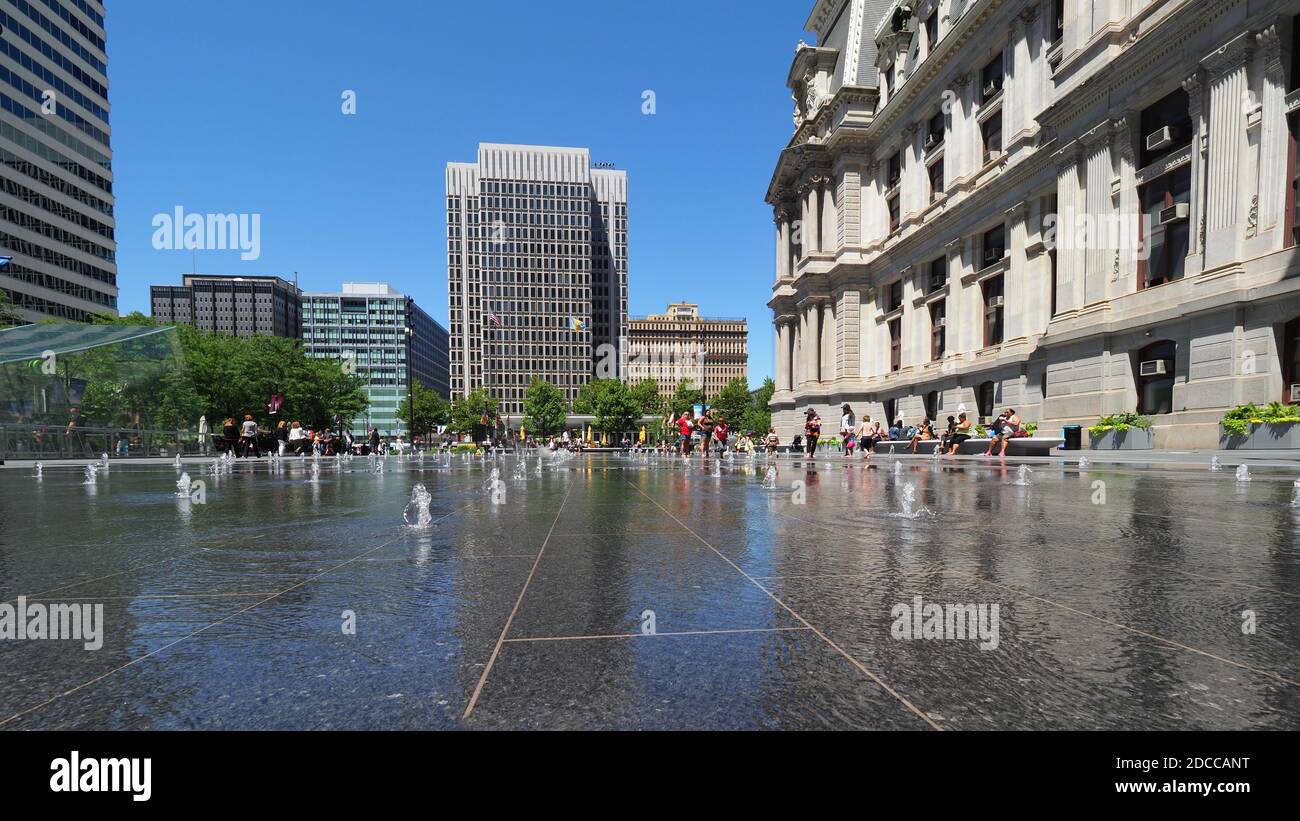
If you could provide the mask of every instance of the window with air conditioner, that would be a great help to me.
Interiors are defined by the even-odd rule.
[[[983,283],[982,287],[984,302],[984,347],[991,347],[1002,344],[1004,336],[1004,320],[1005,314],[1003,277],[999,275],[991,278]]]
[[[1002,113],[998,111],[981,125],[981,135],[983,147],[983,159],[986,164],[996,159],[1001,155],[1003,147],[1002,130]]]
[[[949,272],[948,269],[947,257],[943,256],[930,262],[928,268],[927,286],[926,293],[928,294],[933,293],[941,289],[947,284]]]
[[[889,324],[890,344],[891,357],[890,364],[891,373],[900,370],[902,358],[901,353],[902,338],[901,331],[901,318],[892,320]]]
[[[930,189],[930,201],[935,202],[945,189],[945,170],[944,161],[942,158],[928,166],[928,173]]]
[[[982,235],[981,243],[983,268],[997,263],[1006,256],[1005,225],[1000,225]]]
[[[944,143],[946,130],[946,118],[944,113],[941,111],[928,120],[925,144],[927,150],[935,148]]]
[[[985,65],[981,72],[981,102],[988,102],[994,98],[1002,91],[1004,78],[1003,54],[999,53],[995,58]]]
[[[1149,345],[1136,353],[1137,364],[1136,385],[1138,397],[1138,413],[1146,415],[1167,414],[1173,412],[1173,395],[1175,382],[1174,369],[1177,346],[1173,341],[1161,341]]]
[[[944,300],[938,300],[929,306],[931,322],[931,361],[938,361],[944,357],[946,350],[946,308]]]

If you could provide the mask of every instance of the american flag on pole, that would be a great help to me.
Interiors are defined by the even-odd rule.
[[[502,327],[502,323],[495,313],[489,311],[486,316],[489,322],[490,322],[498,327]]]

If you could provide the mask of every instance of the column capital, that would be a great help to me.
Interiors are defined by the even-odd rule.
[[[1204,58],[1201,63],[1209,74],[1212,83],[1235,69],[1244,68],[1256,40],[1248,33],[1243,33]]]
[[[1265,69],[1274,75],[1279,75],[1283,68],[1280,36],[1276,24],[1267,27],[1255,34],[1256,44],[1263,56]]]

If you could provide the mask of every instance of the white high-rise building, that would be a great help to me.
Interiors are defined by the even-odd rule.
[[[593,167],[588,149],[480,144],[477,163],[449,163],[446,168],[452,396],[456,398],[483,387],[499,401],[503,415],[521,415],[525,391],[535,376],[557,384],[571,401],[593,376],[621,378],[626,368],[627,296],[627,180],[625,172]]]
[[[1247,402],[1296,401],[1300,376],[1300,268],[1297,262],[1297,148],[1300,138],[1300,51],[1295,44],[1297,0],[817,0],[805,26],[818,45],[798,44],[787,82],[795,97],[794,136],[780,155],[767,197],[776,215],[776,272],[771,301],[777,338],[774,416],[783,439],[800,432],[804,408],[850,405],[876,418],[944,418],[962,405],[985,419],[1008,405],[1049,430],[1123,411],[1153,416],[1157,447],[1216,447],[1224,410]]]

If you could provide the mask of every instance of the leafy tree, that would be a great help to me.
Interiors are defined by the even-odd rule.
[[[721,413],[724,419],[733,424],[739,422],[743,414],[751,407],[752,399],[746,379],[736,378],[727,383],[713,400],[712,404],[716,412]]]
[[[642,415],[641,410],[631,392],[625,384],[617,380],[606,380],[611,383],[607,385],[599,393],[596,400],[594,427],[598,430],[612,435],[635,429],[639,423]]]
[[[632,386],[630,390],[634,400],[643,415],[662,415],[664,407],[664,401],[660,394],[657,381],[652,378],[646,378]]]
[[[769,409],[770,402],[775,390],[774,381],[769,377],[764,380],[763,385],[754,395],[750,405],[741,418],[741,429],[746,430],[752,430],[758,433],[765,433],[771,426],[771,413]]]
[[[685,378],[679,383],[670,403],[670,410],[673,417],[679,417],[683,412],[691,411],[695,404],[701,404],[705,401],[704,392],[695,386],[692,380]]]
[[[485,389],[481,388],[453,401],[451,411],[451,425],[454,430],[464,433],[473,433],[476,437],[483,432],[484,427],[493,427],[498,414],[498,402]],[[490,424],[484,425],[482,421],[486,417]]]
[[[427,437],[434,433],[439,426],[447,424],[451,417],[451,405],[434,390],[426,387],[418,381],[413,381],[411,387],[411,396],[402,398],[397,410],[397,417],[412,426],[412,434]],[[413,422],[411,412],[412,398],[414,407],[414,415]]]
[[[524,427],[543,436],[562,431],[567,415],[564,393],[555,385],[539,378],[534,378],[525,393],[524,411],[525,415]]]
[[[13,304],[9,296],[8,291],[0,288],[0,328],[19,325],[26,324],[26,320],[21,315]]]
[[[587,415],[594,415],[601,395],[615,385],[623,385],[618,379],[593,379],[584,384],[580,389],[578,395],[573,401],[572,406],[575,413]]]

